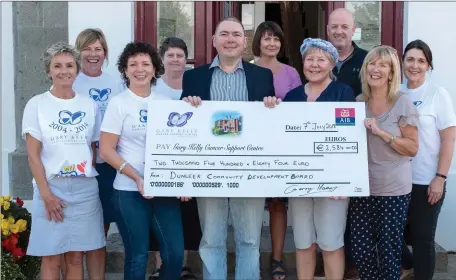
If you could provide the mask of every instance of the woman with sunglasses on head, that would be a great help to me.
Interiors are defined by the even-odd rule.
[[[99,140],[99,129],[101,122],[101,117],[96,103],[89,97],[74,93],[73,83],[80,70],[79,54],[73,47],[61,42],[54,44],[46,50],[43,59],[47,76],[52,80],[52,86],[50,90],[31,98],[25,106],[22,123],[22,134],[26,142],[29,163],[33,178],[33,194],[32,225],[29,244],[27,250],[28,255],[41,257],[40,279],[59,280],[62,268],[65,264],[64,279],[84,279],[83,256],[85,251],[88,256],[99,256],[87,258],[87,268],[90,279],[104,280],[105,255],[96,253],[104,252],[105,240],[103,225],[102,208],[100,202],[98,184],[95,178],[98,174],[94,167],[95,142]]]

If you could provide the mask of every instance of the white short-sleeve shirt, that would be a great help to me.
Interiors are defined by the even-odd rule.
[[[101,76],[96,77],[92,77],[88,76],[81,72],[80,72],[76,78],[73,84],[73,90],[78,94],[90,97],[96,102],[101,113],[101,117],[103,118],[104,113],[108,104],[112,97],[125,90],[125,87],[123,83],[120,78],[116,78],[105,72],[102,72]],[[104,161],[100,158],[98,150],[97,155],[96,163],[103,163]]]
[[[416,156],[412,160],[412,182],[415,184],[428,185],[433,179],[437,171],[439,158],[440,146],[440,136],[439,131],[456,125],[456,116],[453,107],[453,103],[449,94],[446,89],[434,85],[426,81],[423,85],[415,89],[409,89],[403,84],[402,89],[410,97],[420,114],[420,121],[418,125],[419,148]]]
[[[147,116],[148,102],[155,100],[170,100],[170,98],[154,92],[147,98],[139,97],[128,89],[113,98],[108,105],[101,127],[101,131],[119,135],[117,146],[117,153],[126,161],[142,176],[144,175],[145,161],[146,133],[147,123]],[[113,186],[116,190],[133,191],[138,191],[136,182],[124,174],[117,174]]]
[[[180,100],[182,93],[182,89],[175,89],[166,84],[162,78],[158,78],[160,79],[157,79],[156,84],[152,86],[152,91],[157,93],[168,97],[173,100]]]
[[[27,133],[42,143],[41,159],[44,167],[47,180],[51,179],[57,175],[65,177],[93,177],[98,175],[92,164],[93,153],[91,143],[99,140],[99,131],[101,123],[101,117],[96,103],[88,97],[77,95],[71,99],[61,99],[56,97],[48,91],[35,96],[30,99],[25,107],[23,116],[22,129],[22,135],[25,140]]]

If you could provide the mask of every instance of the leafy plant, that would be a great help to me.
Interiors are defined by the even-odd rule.
[[[11,196],[0,196],[1,218],[1,244],[2,248],[1,273],[1,280],[36,279],[40,268],[40,257],[26,256],[26,251],[28,246],[31,226],[31,215],[26,208],[23,207],[24,203],[18,196],[15,200],[11,200]]]

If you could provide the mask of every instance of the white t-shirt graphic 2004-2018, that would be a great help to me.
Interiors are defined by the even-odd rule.
[[[128,89],[113,98],[108,105],[101,128],[101,131],[119,135],[117,150],[118,154],[134,168],[142,177],[144,174],[144,169],[147,123],[147,112],[149,100],[169,100],[170,98],[154,92],[147,98],[139,97]],[[114,184],[114,188],[118,190],[131,191],[138,191],[136,182],[123,174],[117,174]]]
[[[99,128],[101,124],[101,117],[98,110],[97,105],[94,101],[87,97],[77,95],[71,99],[61,99],[54,96],[49,91],[42,94],[35,96],[28,101],[24,111],[22,127],[22,133],[24,140],[27,133],[42,143],[41,159],[46,173],[46,177],[48,180],[57,175],[65,177],[93,177],[99,174],[92,166],[92,153],[91,143],[99,140]]]
[[[73,90],[78,94],[89,97],[95,101],[98,105],[101,115],[102,120],[107,106],[112,97],[125,90],[125,86],[121,80],[114,77],[105,72],[103,72],[100,76],[96,77],[92,77],[88,76],[81,72],[80,72],[74,82],[73,86]],[[97,151],[97,156],[96,163],[102,163],[104,162],[100,157]],[[98,149],[98,142],[97,147]]]

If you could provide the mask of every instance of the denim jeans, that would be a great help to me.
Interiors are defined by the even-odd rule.
[[[403,244],[402,267],[407,269],[414,268],[414,280],[432,280],[435,268],[435,245],[434,240],[438,219],[445,196],[446,186],[444,186],[444,192],[441,199],[434,205],[429,205],[427,196],[428,185],[419,185],[413,184],[412,193],[408,214],[408,226],[407,231],[404,235],[409,237],[408,240],[413,249],[413,255],[405,244]]]
[[[236,259],[235,280],[260,279],[260,273],[259,260],[260,254],[259,250],[264,209],[265,198],[198,198],[197,200],[202,232],[203,234],[199,249],[200,256],[203,262],[203,278],[206,280],[222,280],[227,279],[227,236],[228,218],[230,213],[232,218],[234,231],[234,236],[236,247]]]
[[[115,169],[107,163],[96,164],[96,169],[99,174],[96,178],[98,182],[99,194],[100,199],[103,211],[104,224],[107,225],[115,221],[115,216],[114,218],[115,211],[113,208],[112,201],[113,183],[115,179],[117,173]]]
[[[116,222],[125,247],[124,276],[124,280],[144,280],[146,275],[146,268],[148,259],[149,239],[151,230],[155,236],[159,243],[161,259],[163,263],[161,267],[159,280],[178,280],[181,274],[184,254],[184,246],[181,213],[180,208],[180,201],[174,197],[158,197],[150,199],[145,199],[138,191],[124,191],[114,190],[112,198],[114,207],[116,211]]]

